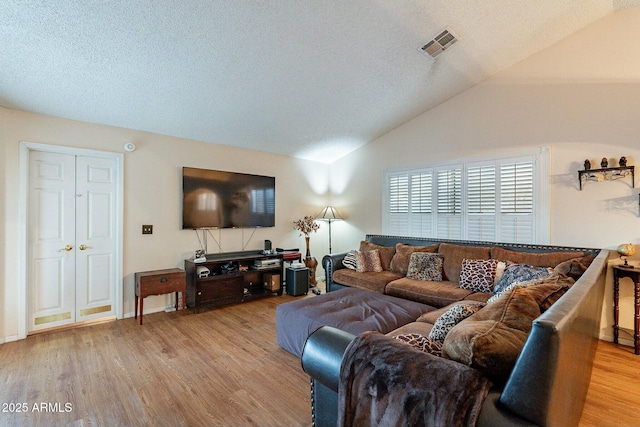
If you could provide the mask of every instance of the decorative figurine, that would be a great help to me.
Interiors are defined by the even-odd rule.
[[[585,170],[589,170],[591,167],[591,163],[589,159],[586,159],[584,162],[584,168]]]
[[[627,160],[625,156],[622,156],[619,161],[619,166],[622,167],[626,167],[627,165]]]
[[[608,161],[606,157],[603,157],[601,161],[601,168],[607,168],[608,166]]]

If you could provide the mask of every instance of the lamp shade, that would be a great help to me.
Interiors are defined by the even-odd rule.
[[[322,209],[322,210],[315,218],[316,220],[327,221],[331,222],[332,221],[343,220],[343,217],[338,213],[334,207],[330,206],[326,206],[326,207]]]

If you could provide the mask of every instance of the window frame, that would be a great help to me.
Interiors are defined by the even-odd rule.
[[[531,244],[549,244],[550,238],[550,147],[532,149],[451,160],[413,166],[388,168],[383,170],[382,201],[382,231],[386,234],[415,237],[429,237],[441,239],[491,241]],[[495,224],[487,224],[487,229],[495,228],[493,238],[485,239],[482,232],[478,233],[476,229],[470,233],[469,224],[481,216],[469,212],[469,170],[494,164],[496,177],[495,188],[496,195],[495,206],[495,213],[484,215],[486,221],[495,221]],[[501,212],[501,202],[502,186],[501,188],[502,167],[517,163],[523,162],[532,164],[531,177],[532,193],[532,212],[524,214]],[[446,215],[438,214],[438,173],[460,167],[462,179],[460,187],[462,194],[462,211],[459,218],[461,224],[457,225],[455,216],[451,216],[445,221]],[[412,176],[418,174],[431,174],[432,189],[430,195],[432,203],[430,218],[423,216],[418,220],[412,212],[411,202],[412,198],[411,187]],[[390,177],[400,177],[405,175],[409,183],[407,198],[409,204],[406,218],[399,214],[392,218],[389,209]],[[519,219],[526,227],[530,227],[530,235],[518,236],[520,229],[508,230],[508,220],[517,223]],[[502,237],[511,234],[507,239]]]

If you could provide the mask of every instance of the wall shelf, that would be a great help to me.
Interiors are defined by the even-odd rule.
[[[596,169],[578,170],[579,182],[579,187],[582,191],[583,182],[592,181],[600,182],[603,181],[611,181],[631,176],[631,187],[635,188],[635,181],[634,166],[625,166],[621,167],[616,167]]]

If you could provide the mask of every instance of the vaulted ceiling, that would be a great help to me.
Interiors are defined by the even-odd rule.
[[[242,147],[326,162],[335,160],[479,82],[618,9],[640,6],[640,0],[316,0],[110,0],[0,1],[0,105],[9,108],[226,145]],[[420,47],[449,26],[461,39],[434,60],[421,52]]]

